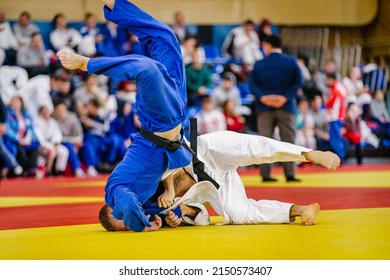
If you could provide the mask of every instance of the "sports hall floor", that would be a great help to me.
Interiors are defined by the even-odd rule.
[[[317,166],[299,167],[296,176],[302,179],[301,183],[285,183],[280,167],[273,168],[274,175],[280,179],[278,183],[261,184],[257,169],[241,169],[240,173],[244,181],[248,196],[254,199],[273,199],[304,204],[315,202],[321,203],[321,209],[317,225],[312,227],[301,226],[298,218],[295,224],[277,225],[237,225],[221,226],[213,225],[222,219],[213,215],[211,219],[212,225],[203,227],[194,227],[164,228],[158,231],[149,233],[119,232],[106,232],[98,223],[97,214],[103,202],[104,186],[107,175],[93,179],[53,178],[40,180],[24,179],[2,180],[0,188],[0,259],[5,260],[139,260],[171,260],[175,259],[192,260],[253,260],[257,259],[276,260],[390,260],[390,163],[383,164],[344,165],[336,172],[329,172]]]

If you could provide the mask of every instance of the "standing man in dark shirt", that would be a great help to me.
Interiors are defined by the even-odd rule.
[[[250,86],[253,93],[257,97],[256,106],[258,131],[260,135],[272,138],[274,133],[275,127],[279,128],[280,137],[283,142],[294,143],[296,131],[295,128],[295,117],[297,93],[303,84],[299,67],[295,59],[282,53],[280,36],[275,35],[270,35],[263,40],[263,49],[266,56],[263,60],[257,61],[251,74],[250,79]],[[295,178],[295,167],[294,163],[283,163],[284,171],[287,182],[295,182],[300,180]],[[264,164],[260,166],[261,175],[263,178],[263,182],[271,182],[277,180],[270,176],[271,168],[270,164]]]

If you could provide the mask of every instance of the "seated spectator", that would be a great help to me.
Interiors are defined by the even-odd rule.
[[[386,104],[384,98],[384,94],[382,90],[375,90],[374,95],[370,105],[370,119],[376,123],[378,125],[378,129],[374,132],[378,135],[382,137],[389,137],[390,135],[390,121],[389,112],[387,111]]]
[[[0,50],[1,48],[4,52],[5,56],[4,64],[13,66],[16,62],[16,56],[18,45],[17,39],[16,38],[11,28],[11,27],[10,23],[6,20],[6,16],[4,10],[0,9]]]
[[[79,54],[90,57],[94,56],[96,53],[96,38],[101,35],[101,31],[100,30],[97,26],[97,20],[95,15],[91,13],[87,13],[84,18],[85,26],[84,26],[80,29],[80,33],[82,37],[82,39],[79,45],[77,50]]]
[[[214,104],[210,97],[205,97],[202,101],[201,110],[194,117],[197,118],[198,126],[198,134],[204,134],[219,131],[226,130],[226,122],[224,114],[220,110],[216,109]]]
[[[35,120],[35,131],[40,144],[39,152],[45,158],[46,164],[46,173],[48,176],[55,175],[62,175],[66,168],[68,160],[69,153],[66,147],[61,144],[63,140],[62,132],[60,127],[56,120],[52,117],[49,108],[45,106],[41,106],[39,110],[39,114]]]
[[[185,17],[182,11],[176,11],[174,14],[174,22],[171,26],[172,29],[178,40],[180,44],[183,43],[184,39],[191,34],[186,26]]]
[[[296,135],[295,144],[312,149],[316,149],[315,126],[315,122],[314,118],[309,110],[309,105],[306,99],[301,99],[298,104],[298,111],[296,114]]]
[[[195,52],[192,59],[192,63],[186,66],[185,70],[187,91],[188,105],[189,106],[199,105],[203,97],[207,96],[212,85],[212,74],[209,68],[202,63],[200,59],[199,54]]]
[[[66,147],[69,153],[69,163],[72,171],[76,177],[83,177],[87,176],[81,167],[81,163],[78,154],[83,145],[83,132],[80,121],[76,114],[68,110],[64,103],[59,103],[55,105],[54,117],[58,123],[62,133],[63,137],[62,141],[62,145]]]
[[[227,130],[243,133],[245,132],[245,118],[242,116],[236,113],[236,106],[234,101],[232,100],[225,100],[222,107],[223,109],[223,113],[225,117],[226,125]]]
[[[26,175],[31,176],[36,176],[39,143],[34,130],[33,120],[25,109],[23,99],[19,96],[15,96],[11,98],[9,107],[7,111],[7,118],[6,122],[7,126],[6,132],[4,139],[6,146],[11,153],[17,160],[26,172]]]
[[[137,132],[140,127],[141,126],[136,114],[134,112],[130,103],[120,99],[117,99],[118,104],[117,115],[110,123],[110,133],[115,135],[119,138],[123,145],[120,148],[120,157],[124,156],[127,150],[127,149],[131,142],[130,135]]]
[[[118,137],[110,134],[110,120],[101,118],[98,114],[99,102],[95,99],[91,99],[87,104],[87,108],[86,115],[81,117],[84,134],[84,144],[81,150],[82,157],[87,168],[87,174],[90,176],[97,176],[98,174],[97,170],[99,163],[103,162],[107,164],[112,168],[118,158],[118,155],[123,144]],[[105,165],[104,169],[108,169]]]
[[[80,32],[73,28],[68,27],[67,19],[65,15],[61,13],[54,15],[53,22],[54,30],[50,34],[50,42],[53,48],[56,52],[62,49],[71,49],[75,51],[80,43],[82,39]]]
[[[0,95],[4,103],[8,104],[13,96],[17,94],[18,90],[25,86],[28,81],[28,74],[26,70],[20,67],[16,66],[6,66],[2,65],[4,66],[0,66]]]
[[[330,137],[329,134],[329,130],[327,118],[327,114],[326,110],[323,106],[322,96],[317,95],[312,99],[310,101],[310,110],[313,117],[315,126],[314,131],[314,135],[316,139],[316,146],[318,150],[326,151],[331,149],[329,142]]]
[[[204,63],[206,59],[205,50],[199,44],[199,43],[198,39],[194,36],[190,36],[192,35],[186,37],[180,46],[183,59],[185,65],[188,65],[192,63],[192,59],[194,52],[198,52],[200,62],[203,64]]]
[[[16,159],[11,153],[6,146],[4,142],[3,136],[5,135],[6,131],[6,108],[0,96],[0,167],[1,171],[0,178],[6,178],[8,175],[10,170],[12,170],[15,176],[16,175],[21,175],[23,171],[23,169],[17,161]]]
[[[64,103],[67,107],[67,109],[73,112],[76,112],[76,106],[75,99],[72,93],[71,92],[71,83],[70,76],[66,75],[66,72],[61,72],[56,71],[58,72],[52,76],[52,85],[51,96],[53,104]]]
[[[107,116],[110,112],[115,112],[116,108],[116,104],[113,104],[113,102],[117,103],[116,102],[113,96],[110,101],[110,97],[108,93],[100,89],[98,81],[98,76],[94,75],[87,75],[85,78],[85,82],[83,86],[75,90],[74,96],[76,104],[77,112],[80,116],[86,116],[86,105],[90,100],[95,99],[99,102],[99,116],[103,117],[103,118]]]
[[[320,91],[324,101],[328,100],[329,98],[329,90],[327,82],[327,75],[330,74],[334,73],[336,76],[336,80],[339,81],[341,80],[341,76],[337,69],[336,61],[333,59],[330,59],[326,60],[324,68],[316,71],[313,76],[314,81],[317,88]]]
[[[28,72],[29,78],[31,78],[41,74],[49,74],[51,70],[50,65],[50,56],[54,54],[50,51],[46,51],[42,38],[41,33],[33,33],[30,40],[29,44],[19,49],[17,56],[17,64],[22,67]]]
[[[108,20],[101,30],[101,35],[97,37],[96,43],[97,53],[102,56],[107,56],[112,57],[124,55],[126,54],[125,46],[129,39],[129,34],[126,28],[121,27],[114,23],[109,21]]]
[[[122,100],[128,102],[132,105],[135,104],[136,100],[137,89],[135,81],[121,81],[118,86],[118,90],[116,94],[117,99]]]
[[[363,117],[367,116],[369,109],[369,105],[371,102],[371,97],[369,93],[367,88],[365,87],[361,78],[361,70],[357,67],[352,67],[349,72],[348,76],[343,78],[342,81],[347,90],[348,95],[347,96],[347,103],[356,103],[359,107],[363,109]]]
[[[240,26],[235,28],[229,32],[223,43],[222,48],[222,54],[226,57],[231,57],[240,60],[245,65],[252,69],[255,62],[263,58],[263,55],[260,50],[260,44],[258,36],[254,29],[254,24],[251,20],[247,20]]]
[[[259,24],[259,27],[257,31],[258,36],[260,44],[260,47],[262,47],[261,45],[265,37],[272,35],[273,35],[272,28],[272,24],[270,20],[266,18],[263,18]]]
[[[251,110],[247,107],[242,105],[242,101],[241,96],[239,90],[236,85],[236,79],[235,75],[230,72],[225,72],[222,77],[222,80],[220,85],[216,87],[212,90],[211,98],[216,106],[218,108],[222,110],[224,102],[227,100],[231,100],[234,101],[235,107],[234,109],[236,114],[243,115],[249,115]]]
[[[17,22],[13,25],[13,29],[14,33],[19,45],[19,47],[24,47],[29,45],[30,44],[32,35],[36,33],[39,33],[40,31],[37,25],[31,21],[31,14],[27,11],[23,11],[19,16],[19,18]]]

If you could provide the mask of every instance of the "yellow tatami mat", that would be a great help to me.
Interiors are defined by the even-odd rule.
[[[373,209],[330,210],[320,212],[317,226],[307,227],[301,226],[298,218],[295,224],[287,225],[270,225],[220,226],[165,228],[158,231],[149,233],[115,232],[108,233],[98,224],[11,230],[0,231],[0,259],[9,259],[14,260],[25,259],[80,260],[85,259],[98,260],[112,259],[119,260],[131,259],[146,260],[159,259],[163,260],[180,259],[186,260],[191,259],[208,260],[217,259],[261,259],[276,260],[285,259],[310,260],[317,259],[321,260],[332,259],[336,260],[349,259],[353,260],[360,259],[365,260],[390,259],[390,208],[375,208]],[[220,221],[220,217],[212,217],[212,223]]]

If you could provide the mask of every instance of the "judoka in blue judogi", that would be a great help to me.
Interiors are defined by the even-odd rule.
[[[102,74],[106,75],[117,80],[135,80],[137,84],[136,109],[142,128],[148,132],[156,134],[173,130],[178,131],[187,122],[186,113],[186,90],[184,66],[178,41],[169,26],[155,19],[131,3],[125,0],[117,0],[112,10],[105,6],[104,13],[106,19],[126,28],[138,37],[140,41],[146,48],[150,56],[132,55],[117,57],[105,57],[88,59],[87,69],[89,73]],[[106,202],[113,210],[113,216],[124,221],[125,225],[131,230],[139,232],[151,226],[141,206],[154,194],[163,175],[166,170],[187,166],[192,161],[192,155],[183,146],[173,151],[148,141],[138,133],[131,136],[132,143],[125,156],[109,177],[105,189],[106,193],[105,198]]]

